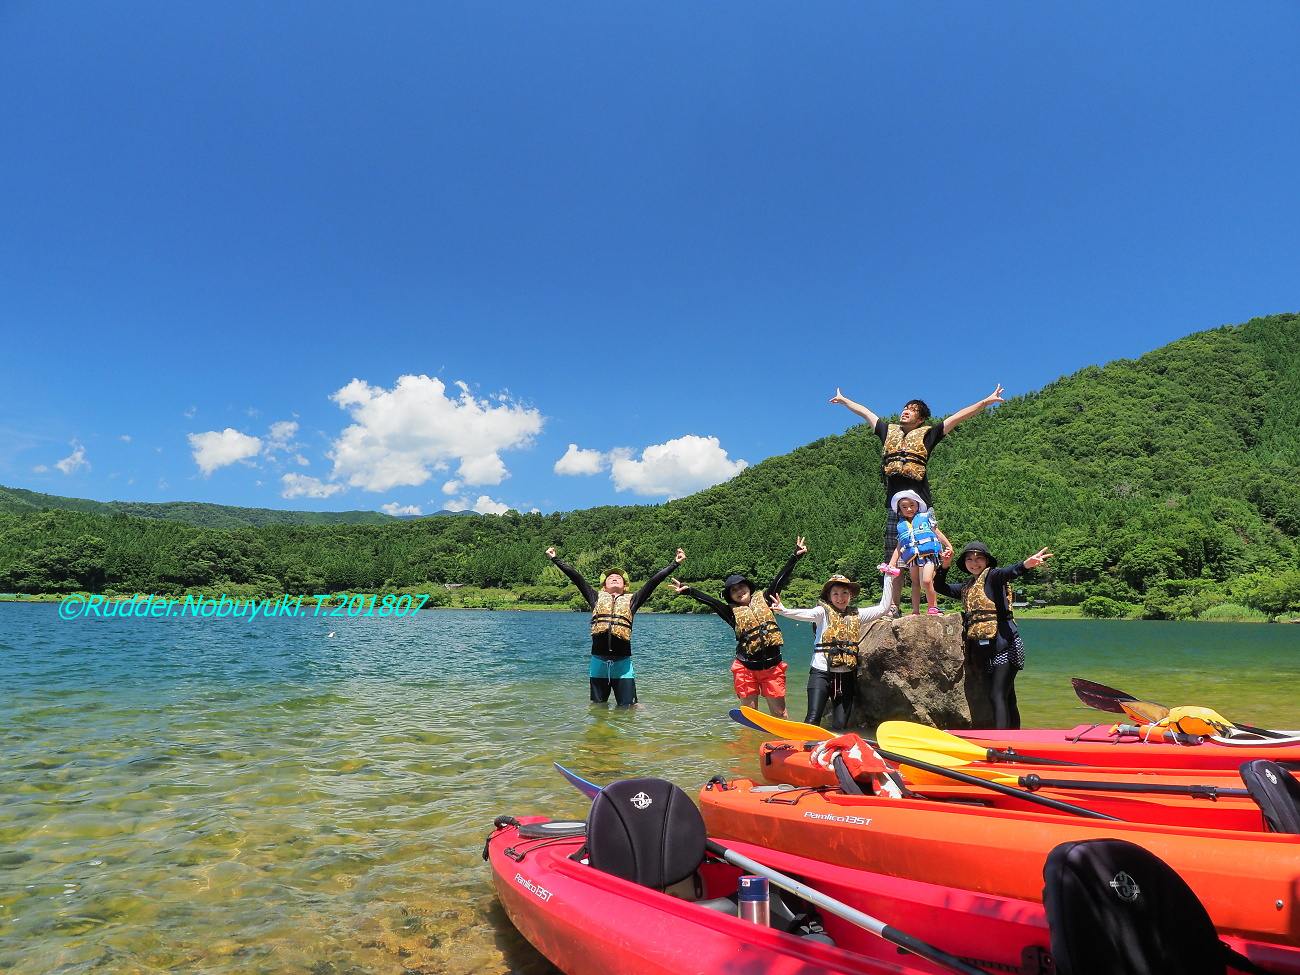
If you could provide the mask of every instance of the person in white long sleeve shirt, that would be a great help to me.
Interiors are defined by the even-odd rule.
[[[887,577],[880,602],[870,608],[852,609],[851,604],[860,591],[860,585],[847,577],[836,573],[822,587],[819,605],[808,609],[786,608],[778,597],[770,599],[773,609],[782,616],[815,624],[815,638],[807,689],[808,707],[805,723],[816,724],[820,722],[828,702],[832,704],[832,729],[841,731],[847,728],[856,694],[859,647],[866,623],[887,616],[894,603],[897,578]]]

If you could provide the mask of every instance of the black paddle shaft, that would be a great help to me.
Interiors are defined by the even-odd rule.
[[[1249,797],[1249,790],[1197,784],[1172,784],[1044,779],[1034,773],[1018,778],[1022,786],[1032,791],[1042,788],[1048,788],[1078,791],[1100,791],[1182,795],[1203,798],[1213,801],[1220,797]]]

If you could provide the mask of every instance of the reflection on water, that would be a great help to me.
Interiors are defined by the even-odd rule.
[[[644,705],[631,712],[590,706],[586,700],[585,619],[577,614],[426,612],[411,620],[121,620],[60,622],[52,605],[0,605],[0,725],[5,761],[0,771],[0,970],[24,973],[114,971],[543,973],[551,969],[517,936],[495,903],[480,848],[494,815],[539,812],[582,818],[585,802],[550,769],[556,760],[599,782],[637,773],[668,777],[692,792],[714,772],[756,774],[757,734],[731,725],[728,629],[713,617],[640,617],[637,624],[639,688]],[[1068,676],[1086,676],[1165,703],[1203,703],[1256,724],[1293,725],[1300,631],[1285,626],[1030,622],[1023,625],[1031,659],[1018,685],[1026,723],[1072,725],[1091,718],[1069,692]],[[798,713],[810,641],[808,627],[790,629],[792,712]]]

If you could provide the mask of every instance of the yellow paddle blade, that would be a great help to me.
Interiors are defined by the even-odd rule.
[[[1120,705],[1126,715],[1138,725],[1153,724],[1159,723],[1170,713],[1168,708],[1161,705],[1143,701],[1135,700],[1120,702]]]
[[[898,762],[899,767],[902,771],[907,784],[915,786],[928,785],[954,785],[953,779],[931,772],[910,766],[903,762]],[[989,769],[967,768],[966,773],[980,777],[992,782],[1010,786],[1019,786],[1019,779],[1014,776],[1005,775]]]
[[[818,726],[776,717],[743,705],[739,710],[745,718],[766,731],[784,739],[810,741],[821,741],[837,737],[837,733],[822,728]]]
[[[987,749],[937,729],[911,722],[901,721],[885,721],[877,728],[877,740],[881,748],[892,752],[909,755],[919,760],[950,767],[967,762],[987,760]],[[943,756],[944,760],[935,757]]]
[[[1183,706],[1171,709],[1163,723],[1173,727],[1177,730],[1189,734],[1206,736],[1223,734],[1235,726],[1229,720],[1210,708],[1191,706]]]

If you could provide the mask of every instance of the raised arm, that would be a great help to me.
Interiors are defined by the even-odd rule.
[[[990,570],[988,580],[994,587],[1008,583],[1013,579],[1020,577],[1028,571],[1034,570],[1053,555],[1045,547],[1038,552],[1019,563],[1004,567],[1000,567]]]
[[[837,386],[836,395],[829,400],[830,403],[844,405],[852,412],[864,419],[874,428],[880,418],[868,408],[850,399],[842,394],[841,390]]]
[[[885,575],[880,602],[869,608],[859,609],[858,614],[861,621],[868,621],[880,618],[889,613],[893,606],[901,576],[893,576]]]
[[[678,548],[674,560],[654,574],[635,594],[632,599],[631,608],[634,612],[647,600],[660,583],[670,576],[673,570],[685,560],[684,549]]]
[[[943,425],[943,430],[945,435],[949,433],[964,421],[981,412],[987,407],[995,404],[1004,402],[1003,387],[999,383],[992,394],[979,401],[960,410],[946,418]]]
[[[781,602],[779,595],[771,595],[768,600],[773,612],[785,617],[815,624],[824,617],[824,610],[820,605],[806,609],[788,608]]]
[[[799,559],[808,552],[803,535],[796,538],[796,545],[793,553],[782,568],[773,579],[765,591],[770,594],[779,594],[788,582]]]
[[[553,547],[546,550],[547,556],[558,569],[569,578],[572,583],[578,588],[590,607],[594,607],[597,599],[596,593],[589,583],[579,575],[575,569],[558,558],[556,551]]]
[[[694,599],[709,608],[731,626],[735,627],[735,616],[731,607],[722,601],[689,586],[680,584],[675,578],[669,581],[677,593]]]

